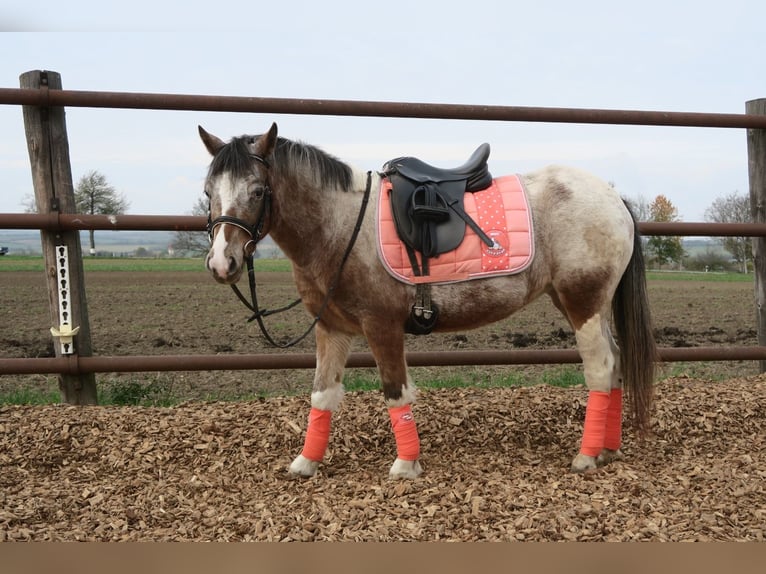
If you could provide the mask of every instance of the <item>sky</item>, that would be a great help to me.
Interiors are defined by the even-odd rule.
[[[129,2],[37,1],[30,7],[0,7],[0,88],[17,88],[21,73],[38,69],[59,72],[65,89],[80,90],[490,105],[595,108],[692,112],[744,113],[747,100],[766,97],[766,78],[761,60],[766,44],[762,30],[766,7],[762,0],[605,2],[588,0],[519,2],[449,0],[362,2],[292,0],[288,2],[187,0],[181,8],[140,0]],[[623,196],[650,201],[662,193],[677,207],[681,221],[703,221],[705,209],[717,198],[733,192],[748,193],[746,134],[744,129],[619,126],[517,122],[367,118],[328,116],[67,108],[66,118],[74,182],[95,169],[129,200],[132,214],[188,214],[201,194],[209,157],[197,136],[197,124],[225,140],[237,135],[263,133],[275,120],[283,137],[314,144],[360,169],[379,169],[387,159],[409,154],[444,167],[459,165],[482,141],[491,143],[490,169],[493,174],[522,173],[553,163],[580,167],[614,183]],[[0,105],[0,212],[22,212],[24,198],[32,195],[30,169],[20,105]]]

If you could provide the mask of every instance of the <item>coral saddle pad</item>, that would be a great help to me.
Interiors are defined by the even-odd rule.
[[[387,271],[396,279],[407,284],[430,283],[446,283],[513,274],[524,270],[532,261],[534,253],[533,224],[525,190],[518,176],[513,175],[496,178],[489,187],[482,191],[465,194],[464,203],[465,210],[478,224],[480,228],[499,244],[499,248],[489,248],[468,226],[462,242],[456,249],[428,260],[430,275],[423,277],[415,276],[409,261],[404,243],[400,241],[396,231],[390,204],[391,182],[386,178],[382,178],[377,209],[377,245],[380,258]],[[420,265],[422,254],[416,253]]]

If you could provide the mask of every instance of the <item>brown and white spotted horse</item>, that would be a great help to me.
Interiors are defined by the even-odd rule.
[[[344,260],[363,203],[377,204],[381,174],[357,170],[315,147],[279,137],[274,123],[266,134],[233,138],[227,143],[199,127],[201,139],[213,157],[205,183],[205,192],[210,199],[211,247],[205,264],[216,280],[230,285],[240,280],[246,260],[255,251],[258,240],[268,233],[292,262],[295,282],[305,307],[314,317],[322,310],[315,332],[317,361],[304,449],[288,468],[295,475],[314,476],[329,442],[331,417],[342,401],[344,368],[353,336],[364,335],[376,361],[397,445],[397,457],[389,470],[392,477],[415,478],[421,473],[419,440],[411,406],[417,395],[405,361],[405,324],[415,299],[415,287],[396,280],[382,266],[376,245],[375,208],[365,210],[354,246]],[[461,331],[502,320],[545,293],[566,317],[574,331],[588,391],[582,442],[570,468],[581,473],[620,457],[624,387],[632,421],[641,432],[647,430],[657,352],[651,328],[640,239],[633,216],[613,187],[592,175],[570,168],[554,166],[520,176],[528,197],[534,228],[534,260],[522,271],[513,275],[432,286],[431,297],[440,310],[436,331]],[[619,347],[612,337],[609,318],[613,318]],[[343,263],[342,273],[336,286],[332,280]]]

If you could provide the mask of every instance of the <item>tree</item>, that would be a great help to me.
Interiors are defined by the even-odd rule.
[[[661,269],[663,264],[670,262],[680,262],[684,255],[684,251],[680,236],[653,236],[648,240],[647,246],[654,254]],[[649,206],[651,221],[660,222],[673,222],[679,220],[677,210],[670,200],[663,195],[658,195]]]
[[[172,245],[174,249],[179,252],[184,252],[193,256],[201,256],[207,253],[210,247],[206,232],[192,231],[176,231]],[[200,196],[195,203],[192,209],[191,215],[200,216],[205,216],[208,212],[208,201],[206,197]]]
[[[128,210],[129,203],[125,197],[117,192],[114,187],[109,184],[105,176],[97,171],[93,170],[80,178],[74,190],[76,208],[78,213],[112,215],[121,214]],[[94,230],[90,229],[89,234],[91,255],[95,255],[95,249]]]
[[[649,221],[651,217],[649,203],[643,195],[639,195],[632,198],[625,198],[638,222]]]
[[[724,251],[707,246],[703,252],[698,252],[693,258],[687,259],[685,265],[687,269],[699,271],[731,271],[732,267],[730,259]]]
[[[750,197],[735,191],[726,196],[717,198],[706,210],[704,216],[706,221],[714,223],[747,223],[751,221]],[[730,253],[744,274],[748,272],[748,262],[752,257],[752,244],[749,237],[722,237],[717,239],[726,251]]]
[[[35,196],[32,194],[27,194],[22,198],[21,205],[25,213],[37,213],[37,208]]]

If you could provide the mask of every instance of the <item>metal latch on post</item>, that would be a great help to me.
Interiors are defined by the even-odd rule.
[[[56,249],[58,295],[59,311],[59,328],[53,327],[50,330],[52,335],[59,340],[61,354],[65,355],[74,354],[74,349],[73,337],[79,332],[80,326],[72,328],[71,319],[71,302],[70,298],[71,288],[69,277],[69,272],[68,249],[66,245],[58,245]]]

